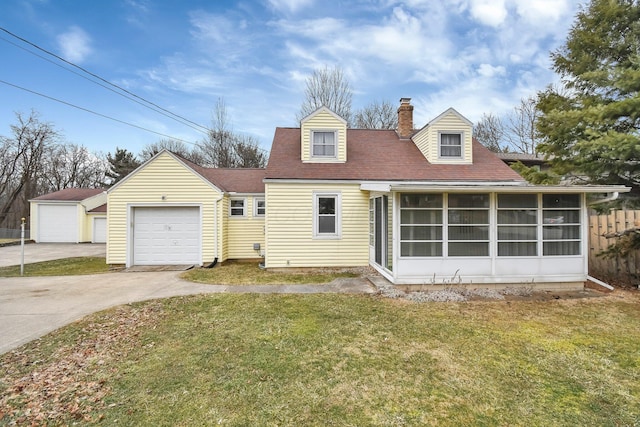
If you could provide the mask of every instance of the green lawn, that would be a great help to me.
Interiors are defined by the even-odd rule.
[[[631,426],[640,424],[640,298],[637,292],[617,292],[604,297],[574,300],[446,303],[418,303],[367,296],[218,294],[177,298],[123,306],[85,319],[0,358],[0,424],[66,424],[100,422],[104,425],[340,426],[421,426],[425,425],[548,426]]]
[[[201,268],[192,269],[187,271],[181,275],[183,279],[199,283],[229,285],[256,285],[289,284],[327,283],[337,278],[344,277],[356,277],[360,274],[350,271],[346,271],[327,269],[315,271],[281,272],[276,272],[260,269],[257,263],[253,263],[229,262],[211,269]]]
[[[78,275],[102,273],[109,271],[109,267],[106,263],[104,257],[76,257],[26,264],[24,266],[24,276],[51,276]],[[20,276],[20,265],[14,266],[0,267],[0,277],[13,277]]]

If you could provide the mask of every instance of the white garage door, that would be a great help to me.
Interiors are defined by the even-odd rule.
[[[134,223],[133,240],[133,265],[167,265],[200,264],[200,213],[198,207],[156,207],[152,208],[138,207],[133,210]]]
[[[76,205],[58,205],[38,204],[38,242],[54,243],[65,243],[69,242],[78,243],[78,226],[77,209]]]
[[[106,218],[102,217],[95,217],[93,220],[93,236],[92,243],[106,243],[106,222],[107,224]]]

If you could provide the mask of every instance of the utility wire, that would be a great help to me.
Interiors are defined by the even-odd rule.
[[[107,115],[61,100],[11,83],[0,79],[0,83],[4,84],[17,89],[63,104],[98,116],[104,118],[129,126],[164,137],[192,145],[199,146],[199,144],[178,138],[142,127]]]
[[[156,112],[193,129],[207,135],[207,131],[203,130],[201,126],[196,127],[191,124],[166,113],[163,111],[150,106],[124,93],[122,93],[106,85],[92,79],[78,72],[68,68],[54,61],[15,43],[5,38],[0,36],[0,39],[28,53],[78,76],[90,82],[100,86],[116,94],[132,101],[146,108],[148,108]]]
[[[141,101],[167,113],[191,124],[201,129],[201,132],[207,133],[209,130],[208,128],[170,111],[133,93],[128,90],[105,79],[96,74],[91,72],[86,69],[67,60],[41,47],[36,44],[25,39],[0,26],[0,30],[17,39],[69,65],[80,70],[85,73],[101,81],[110,86],[114,87],[123,92]],[[94,83],[99,84],[95,80]]]

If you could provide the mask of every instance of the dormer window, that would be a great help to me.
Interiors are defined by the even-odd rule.
[[[337,140],[335,131],[312,131],[312,157],[336,157],[336,140]]]
[[[462,133],[445,133],[443,132],[439,134],[439,158],[462,158]]]

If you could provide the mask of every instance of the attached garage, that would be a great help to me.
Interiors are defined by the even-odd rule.
[[[68,205],[59,205],[39,204],[37,235],[34,239],[38,242],[47,243],[76,243],[79,241],[78,236],[78,217],[76,204]]]
[[[199,206],[163,206],[161,207],[133,207],[131,212],[133,227],[132,250],[133,265],[166,265],[171,264],[175,265],[200,264],[201,256],[201,215]]]

